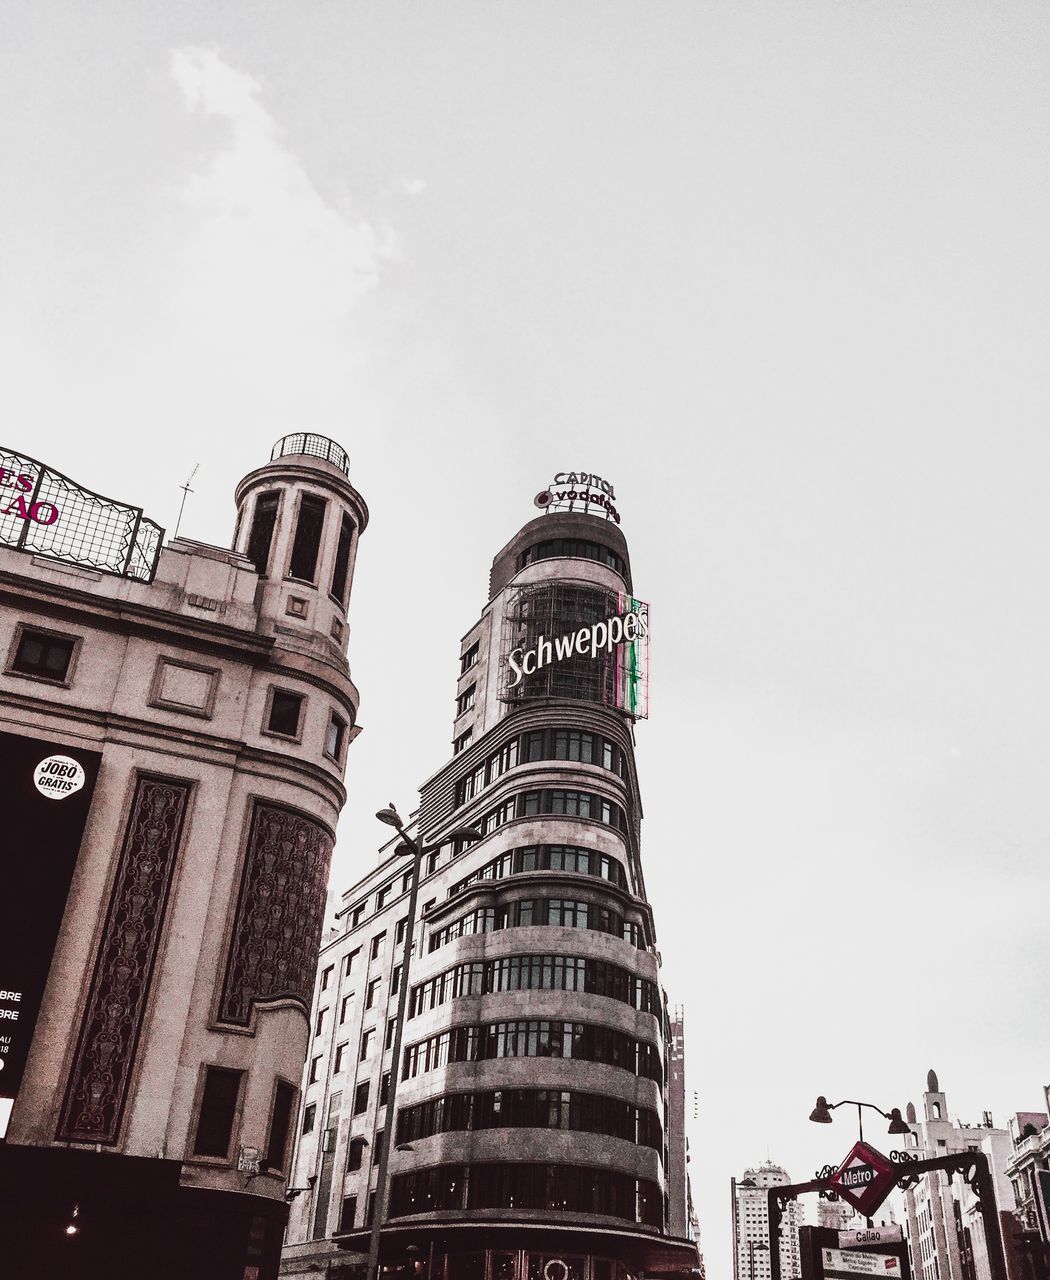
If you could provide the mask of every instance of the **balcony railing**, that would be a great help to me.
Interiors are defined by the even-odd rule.
[[[322,459],[339,467],[345,475],[349,476],[349,458],[344,449],[332,440],[316,434],[306,433],[295,433],[283,437],[274,445],[271,455],[271,462],[282,457],[297,455],[305,455]]]

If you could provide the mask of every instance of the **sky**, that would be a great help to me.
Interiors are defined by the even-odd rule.
[[[645,864],[670,1002],[685,1006],[693,1177],[710,1277],[729,1280],[729,1177],[771,1156],[800,1181],[846,1153],[855,1133],[843,1111],[831,1129],[806,1123],[817,1093],[904,1107],[936,1067],[952,1113],[971,1121],[1039,1107],[1047,1063],[1048,731],[1048,435],[1050,10],[1043,3],[500,0],[358,3],[8,2],[0,45],[0,388],[7,443],[174,528],[182,484],[199,463],[181,528],[188,537],[229,545],[235,484],[289,431],[313,430],[342,442],[373,517],[362,539],[351,607],[350,662],[362,699],[332,884],[338,891],[369,867],[384,836],[372,814],[392,799],[404,813],[449,751],[459,640],[484,607],[491,557],[533,513],[532,496],[563,469],[594,471],[614,483],[639,596],[651,602],[652,709],[637,731]]]

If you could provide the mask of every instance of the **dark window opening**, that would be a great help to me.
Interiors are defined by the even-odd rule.
[[[348,515],[343,514],[337,547],[330,591],[331,595],[336,598],[341,605],[345,607],[349,560],[355,529],[355,525]]]
[[[339,1230],[347,1232],[353,1230],[356,1216],[357,1202],[357,1195],[353,1195],[343,1198],[339,1224]]]
[[[207,1067],[193,1152],[198,1155],[227,1158],[239,1094],[242,1072],[214,1067]]]
[[[353,1115],[361,1114],[367,1110],[369,1095],[369,1086],[370,1082],[366,1081],[357,1086],[355,1093]]]
[[[267,726],[269,732],[291,737],[298,737],[301,711],[303,700],[302,696],[288,691],[275,690],[272,698]]]
[[[305,1108],[303,1116],[302,1131],[304,1135],[312,1132],[315,1126],[316,1118],[316,1103],[311,1103]]]
[[[309,582],[314,581],[323,530],[326,503],[325,499],[309,494],[302,494],[288,572],[289,577]]]
[[[289,1129],[296,1093],[293,1086],[283,1081],[277,1081],[266,1156],[267,1165],[272,1170],[284,1171]]]
[[[72,656],[75,643],[73,639],[63,638],[27,630],[22,631],[12,667],[16,672],[58,681],[65,680]]]
[[[246,554],[260,575],[266,576],[269,558],[280,498],[280,494],[275,491],[260,494],[256,501],[252,525],[249,536]]]

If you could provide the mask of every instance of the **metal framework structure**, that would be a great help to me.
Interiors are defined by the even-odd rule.
[[[920,1159],[905,1151],[893,1151],[889,1156],[896,1168],[894,1190],[904,1190],[915,1185],[924,1175],[941,1171],[949,1175],[961,1174],[978,1202],[982,1215],[992,1280],[1008,1280],[992,1179],[986,1155],[982,1152],[967,1151],[930,1159]],[[832,1179],[837,1170],[825,1165],[815,1179],[802,1183],[768,1188],[767,1199],[770,1247],[770,1280],[781,1280],[779,1240],[783,1213],[788,1203],[801,1195],[815,1191],[824,1199],[838,1199]]]
[[[0,447],[0,545],[58,561],[148,583],[154,578],[164,533],[163,528],[145,517],[141,508],[130,506],[89,491],[57,471],[25,455]]]
[[[349,476],[349,459],[345,449],[326,437],[310,433],[294,433],[281,438],[274,446],[271,453],[271,462],[286,456],[305,455],[318,458],[329,462],[340,468],[345,475]]]

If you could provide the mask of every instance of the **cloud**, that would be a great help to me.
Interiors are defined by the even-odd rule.
[[[169,70],[189,113],[214,118],[225,126],[225,137],[213,149],[202,169],[186,177],[181,194],[190,223],[175,308],[197,343],[268,382],[286,380],[302,387],[304,378],[339,379],[352,359],[346,339],[346,323],[361,300],[376,288],[384,264],[400,256],[395,236],[325,199],[264,104],[260,83],[209,48],[187,47],[172,51]]]
[[[425,179],[419,178],[413,179],[402,179],[402,185],[405,192],[410,196],[415,197],[421,195],[427,188],[427,183]]]

